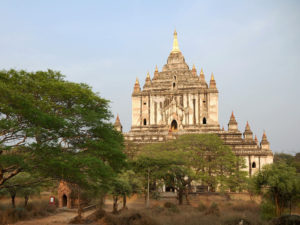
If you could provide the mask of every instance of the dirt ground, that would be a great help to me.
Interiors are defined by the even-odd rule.
[[[58,225],[65,225],[69,223],[69,221],[77,215],[77,212],[75,211],[71,211],[67,212],[63,212],[57,213],[57,214],[42,218],[30,220],[28,221],[20,221],[14,224],[17,225]],[[93,210],[83,213],[83,215],[84,217],[89,215],[95,211]]]
[[[14,224],[17,225],[67,225],[71,219],[77,215],[76,209],[71,211],[65,211],[59,212],[53,215],[42,218],[39,218],[26,221],[20,221]],[[226,201],[223,196],[218,196],[203,195],[199,196],[190,196],[190,204],[193,206],[197,206],[198,202],[201,201],[207,204],[213,201]],[[131,197],[131,198],[127,200],[127,206],[129,209],[133,209],[137,210],[145,208],[145,198],[136,195]],[[177,203],[177,199],[171,196],[167,197],[156,200],[150,200],[150,206],[162,206],[166,202],[170,202]],[[241,194],[234,194],[230,198],[239,201],[245,201],[250,200],[249,195]],[[112,212],[112,203],[111,199],[107,198],[105,202],[105,206],[104,209],[108,212]],[[95,211],[91,210],[83,213],[83,217],[87,217]],[[119,201],[119,208],[123,207],[122,206],[122,201]]]

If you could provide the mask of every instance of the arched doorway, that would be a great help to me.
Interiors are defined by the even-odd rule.
[[[173,120],[171,124],[171,130],[173,131],[177,131],[178,127],[176,120]]]
[[[65,195],[64,194],[62,198],[63,206],[63,207],[67,207],[67,196]]]
[[[166,187],[166,190],[164,191],[169,192],[175,192],[175,191],[174,187],[170,186]]]

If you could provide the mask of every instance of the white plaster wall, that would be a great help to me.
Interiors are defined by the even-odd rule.
[[[139,126],[140,124],[140,97],[134,97],[136,96],[132,97],[132,126]]]

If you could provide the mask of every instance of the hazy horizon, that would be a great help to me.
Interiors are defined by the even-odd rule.
[[[0,69],[24,69],[30,71],[54,69],[65,75],[67,80],[86,83],[92,87],[95,92],[99,92],[101,97],[111,100],[111,108],[114,115],[118,113],[125,131],[129,131],[131,123],[131,95],[136,77],[138,77],[142,88],[148,71],[152,78],[156,64],[160,72],[172,48],[173,32],[176,27],[178,35],[179,47],[190,67],[195,64],[198,75],[202,67],[207,81],[213,71],[219,93],[219,123],[226,129],[232,110],[233,110],[242,133],[248,120],[253,132],[260,141],[264,130],[265,130],[273,152],[300,153],[298,142],[300,119],[299,89],[300,51],[300,2],[296,1],[184,1],[125,1],[104,2],[98,1],[17,1],[0,1],[0,50]]]

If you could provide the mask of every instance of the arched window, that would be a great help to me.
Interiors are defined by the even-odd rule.
[[[176,120],[173,120],[171,124],[171,129],[172,131],[176,131],[178,127]]]
[[[176,87],[176,83],[174,81],[173,86],[174,89]]]
[[[143,121],[143,125],[147,125],[147,120],[145,118]]]
[[[256,163],[254,161],[252,164],[252,168],[256,168]]]
[[[206,124],[207,122],[205,116],[203,119],[203,124]]]

